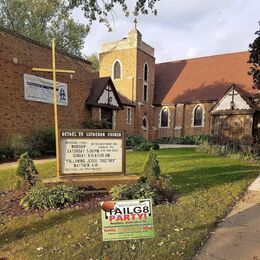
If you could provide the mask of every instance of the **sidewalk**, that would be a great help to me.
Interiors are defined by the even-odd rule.
[[[260,175],[253,184],[249,188],[245,196],[234,208],[212,234],[209,240],[205,244],[197,255],[192,259],[197,260],[260,260]]]
[[[0,170],[2,170],[16,167],[18,166],[18,162],[9,162],[11,163],[6,163],[0,164]],[[54,161],[57,159],[55,158],[48,158],[46,159],[41,159],[33,160],[35,164],[41,164],[49,162]]]

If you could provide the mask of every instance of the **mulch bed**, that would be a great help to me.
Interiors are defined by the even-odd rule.
[[[0,192],[0,216],[7,217],[19,216],[23,215],[36,214],[40,212],[36,210],[26,210],[21,207],[20,202],[26,191],[22,190],[12,190],[10,191],[4,192]],[[67,208],[73,208],[77,209],[86,208],[99,208],[101,202],[106,200],[110,200],[110,196],[106,193],[95,193],[91,194],[88,194],[80,201],[74,204]]]

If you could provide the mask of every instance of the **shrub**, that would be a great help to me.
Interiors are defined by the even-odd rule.
[[[156,142],[163,144],[191,144],[198,145],[206,141],[208,141],[209,136],[207,135],[194,135],[190,136],[174,137],[163,137],[156,140]]]
[[[67,186],[63,184],[50,188],[34,187],[28,191],[20,203],[24,208],[29,209],[47,209],[54,208],[52,209],[63,207],[67,207],[72,204],[79,201],[81,197],[84,193],[77,188],[78,187],[71,186]]]
[[[38,173],[36,169],[33,161],[30,157],[27,152],[21,155],[19,160],[18,163],[18,167],[16,173],[17,175],[21,177],[28,182],[31,186],[35,185],[37,181],[37,177]]]
[[[1,147],[0,150],[0,163],[10,161],[14,159],[14,149],[10,146],[3,146],[5,147]]]
[[[107,121],[105,120],[92,120],[90,119],[82,123],[82,127],[88,129],[109,129],[109,125]]]
[[[16,159],[20,157],[20,155],[24,153],[29,151],[30,149],[29,145],[26,143],[24,137],[18,134],[14,134],[11,139],[11,148],[13,149],[14,153],[14,158]]]
[[[122,185],[122,184],[114,186],[110,191],[110,194],[113,200],[120,200],[143,199],[148,199],[148,198],[152,199],[154,204],[158,204],[164,202],[172,202],[175,198],[175,194],[169,178],[164,176],[159,178],[149,177],[140,177],[140,178],[137,184],[129,185]]]
[[[143,137],[139,135],[132,134],[128,134],[130,135],[127,135],[126,140],[126,145],[128,149],[132,149],[139,146],[140,145],[147,142],[147,140]]]
[[[155,150],[159,150],[160,148],[159,142],[158,144],[156,141],[152,143],[152,149]]]
[[[160,169],[159,164],[158,162],[156,153],[152,150],[150,150],[147,158],[145,162],[144,161],[143,170],[143,174],[146,176],[150,176],[158,178],[160,173]]]
[[[50,154],[55,154],[55,132],[54,128],[45,128],[41,129],[34,130],[26,137],[25,137],[24,141],[27,145],[29,147],[29,151],[30,156],[35,157],[37,157],[41,155]]]
[[[153,146],[153,144],[147,141],[145,141],[145,142],[138,145],[133,148],[134,151],[149,151]]]

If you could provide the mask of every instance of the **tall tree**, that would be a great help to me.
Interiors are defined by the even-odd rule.
[[[71,16],[71,10],[68,8],[66,0],[51,0],[53,1],[45,0],[0,0],[0,26],[20,34],[48,45],[50,44],[51,38],[55,37],[56,39],[57,48],[74,55],[81,56],[81,50],[84,44],[84,40],[89,30],[89,27],[74,21]]]
[[[68,0],[70,8],[80,7],[84,13],[85,16],[91,25],[93,21],[97,20],[101,23],[105,23],[111,32],[112,29],[108,17],[109,14],[113,16],[114,10],[116,5],[120,5],[123,11],[126,16],[129,16],[130,12],[127,4],[128,0]],[[156,15],[158,10],[155,8],[155,4],[161,0],[136,0],[134,1],[130,1],[135,3],[135,7],[131,12],[136,16],[140,14],[148,14],[149,11]]]
[[[249,44],[249,50],[250,54],[249,58],[248,63],[252,64],[251,65],[249,72],[248,71],[249,75],[252,75],[254,84],[257,89],[260,89],[260,28],[254,33],[258,36],[257,37],[253,42],[254,43]],[[260,21],[259,23],[259,28],[260,26]]]
[[[93,53],[90,55],[86,55],[88,56],[84,57],[92,63],[91,67],[91,71],[94,72],[98,72],[99,70],[99,61],[97,53]]]

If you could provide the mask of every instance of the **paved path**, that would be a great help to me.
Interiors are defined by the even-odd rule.
[[[234,208],[228,215],[223,222],[220,223],[215,231],[199,252],[197,256],[195,256],[193,260],[260,260],[260,175],[253,184],[249,188],[245,196]]]
[[[196,145],[191,145],[175,144],[160,144],[160,149],[169,148],[195,148],[198,146]]]
[[[0,164],[0,170],[2,170],[12,168],[17,167],[18,163],[19,162],[9,162],[11,163],[6,163]],[[55,158],[49,158],[47,159],[43,159],[33,160],[35,164],[41,164],[49,162],[54,161],[57,159]]]

